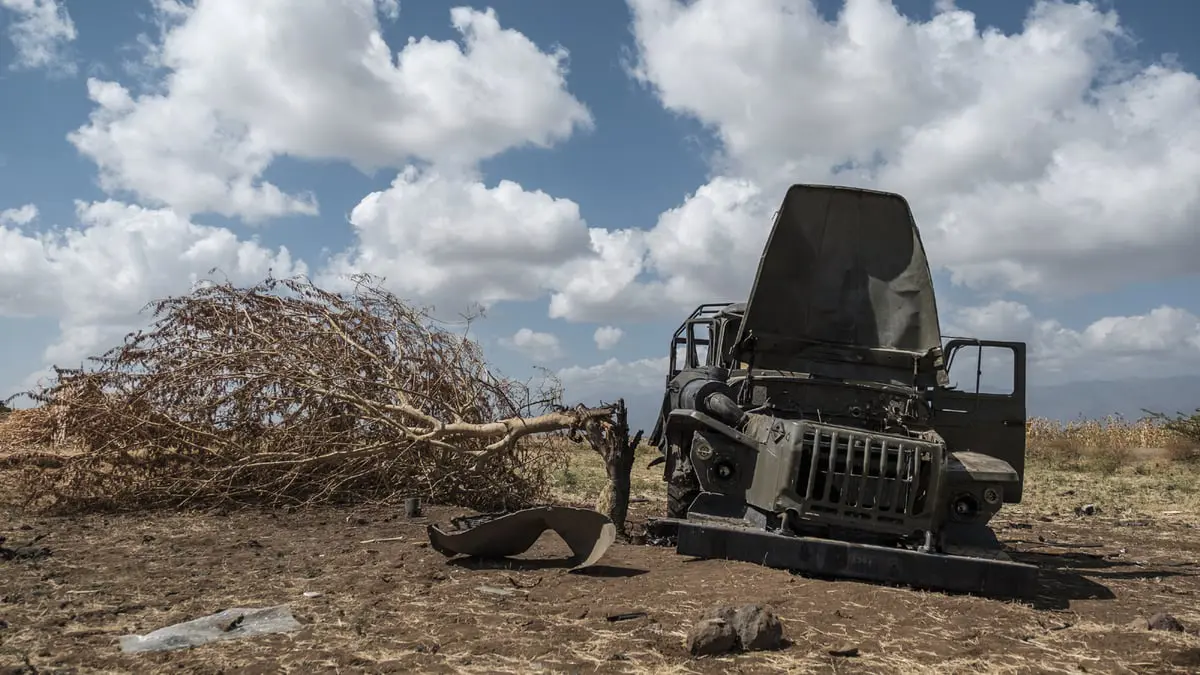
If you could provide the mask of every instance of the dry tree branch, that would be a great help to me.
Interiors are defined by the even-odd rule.
[[[354,276],[353,292],[343,294],[321,289],[303,277],[266,280],[248,289],[210,281],[197,285],[189,295],[161,299],[146,306],[155,319],[148,329],[128,335],[124,343],[93,359],[91,369],[58,369],[52,386],[26,394],[54,412],[44,418],[84,448],[60,472],[31,475],[31,498],[52,497],[62,505],[119,506],[174,505],[217,501],[295,503],[359,500],[384,501],[420,494],[427,499],[487,509],[523,506],[544,496],[549,474],[562,458],[555,445],[537,440],[538,433],[578,428],[613,415],[614,408],[563,407],[556,383],[534,392],[529,385],[499,377],[490,370],[477,343],[437,322],[427,310],[411,307],[380,287],[372,276]]]

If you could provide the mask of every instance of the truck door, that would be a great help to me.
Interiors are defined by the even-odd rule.
[[[932,398],[936,430],[942,435],[951,451],[975,451],[1006,461],[1018,472],[1021,482],[1016,494],[1005,494],[1004,502],[1019,503],[1022,497],[1026,446],[1026,343],[964,339],[953,339],[946,344],[945,349],[949,386],[935,388]]]

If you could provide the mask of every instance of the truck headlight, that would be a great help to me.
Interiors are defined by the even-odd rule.
[[[951,506],[956,516],[965,519],[972,519],[979,511],[979,506],[978,502],[973,495],[967,494],[962,494],[955,498]]]
[[[736,470],[733,464],[727,460],[722,460],[714,464],[712,470],[714,475],[717,480],[724,481],[730,480],[735,475]]]

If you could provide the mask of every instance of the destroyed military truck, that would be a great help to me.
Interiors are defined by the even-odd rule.
[[[651,527],[672,533],[679,554],[741,560],[825,576],[845,577],[941,590],[1019,597],[1035,592],[1038,568],[1009,560],[987,524],[1004,504],[1022,501],[1025,447],[1025,343],[942,337],[930,272],[920,235],[907,201],[897,194],[833,186],[793,185],[778,210],[747,302],[700,305],[673,336],[662,412],[649,441],[659,448],[668,490],[668,513]],[[1007,379],[1007,389],[990,382]]]

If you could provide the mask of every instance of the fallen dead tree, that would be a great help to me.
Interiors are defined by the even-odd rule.
[[[223,283],[204,283],[188,294],[151,303],[155,322],[81,369],[57,369],[52,385],[27,394],[51,412],[35,417],[54,428],[28,429],[31,438],[58,437],[77,446],[58,471],[31,471],[25,482],[27,502],[46,502],[64,508],[120,508],[228,502],[281,504],[391,501],[411,496],[485,510],[520,508],[544,498],[549,476],[562,458],[562,444],[538,442],[535,433],[589,427],[593,436],[610,423],[613,408],[563,408],[556,386],[543,391],[491,373],[476,342],[385,292],[371,277],[360,276],[351,294],[332,293],[302,278],[270,279],[249,289]]]

